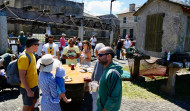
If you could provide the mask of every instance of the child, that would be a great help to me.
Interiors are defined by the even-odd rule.
[[[59,66],[56,70],[55,78],[57,85],[57,90],[59,94],[64,93],[63,97],[61,97],[65,102],[66,103],[72,102],[71,101],[71,99],[67,99],[65,95],[65,82],[63,78],[65,76],[65,72],[64,68],[60,67]]]

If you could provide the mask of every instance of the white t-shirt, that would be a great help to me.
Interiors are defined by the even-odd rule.
[[[66,47],[65,47],[63,51],[63,55],[66,55],[68,57],[76,57],[78,53],[79,55],[80,53],[78,46],[74,46],[72,47],[68,46]],[[77,62],[77,59],[66,59],[66,64],[75,64],[76,66]]]
[[[95,38],[91,38],[90,41],[91,41],[91,45],[94,46],[95,46],[95,42],[97,42],[97,39]]]
[[[131,41],[129,40],[127,41],[125,41],[124,44],[125,49],[129,48],[131,44]]]
[[[80,51],[82,48],[82,42],[79,42],[78,45],[79,49],[81,47]]]
[[[42,51],[46,53],[44,54],[50,54],[56,56],[56,52],[60,51],[59,50],[58,45],[54,43],[52,44],[47,43],[43,45]]]

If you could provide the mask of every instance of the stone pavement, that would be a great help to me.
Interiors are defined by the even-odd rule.
[[[169,101],[164,100],[162,101],[149,101],[133,100],[124,100],[123,98],[121,106],[120,111],[189,111],[190,109],[190,101],[188,102],[180,101],[176,101],[173,103]]]
[[[189,111],[190,109],[190,101],[176,101],[173,103],[169,101],[164,100],[162,101],[150,101],[134,100],[130,100],[122,99],[122,102],[121,107],[119,111]],[[6,90],[4,93],[0,92],[0,111],[21,111],[22,103],[22,98],[19,94],[17,90],[9,91],[11,90]],[[88,101],[85,106],[84,104],[81,109],[78,111],[90,111]]]
[[[188,111],[188,110],[190,111],[190,101],[176,101],[172,102],[162,99],[164,100],[155,101],[135,100],[128,100],[124,98],[123,97],[121,106],[120,111]],[[10,89],[6,89],[6,90],[2,92],[0,90],[0,111],[21,111],[22,105],[22,98],[17,89],[14,89],[12,92]],[[91,98],[88,93],[85,98],[84,102],[82,106],[78,111],[90,111],[91,106],[89,104],[91,100]],[[127,65],[127,61],[125,60],[118,60],[114,58],[114,62],[116,62],[120,64],[121,66],[125,66]],[[93,57],[92,66],[95,62],[95,60]]]

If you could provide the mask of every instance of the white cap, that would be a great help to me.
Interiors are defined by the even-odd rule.
[[[20,34],[24,34],[24,32],[22,31],[20,31]]]
[[[62,36],[66,36],[66,34],[64,33],[62,33]]]

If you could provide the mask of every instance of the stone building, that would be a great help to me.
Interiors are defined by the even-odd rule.
[[[109,27],[110,24],[100,17],[97,17],[89,14],[83,13],[84,5],[85,4],[66,0],[52,0],[54,1],[48,0],[9,0],[9,5],[8,5],[12,11],[6,11],[10,14],[7,15],[8,20],[8,33],[14,32],[15,37],[16,35],[17,37],[21,29],[25,32],[29,32],[31,34],[35,34],[35,36],[39,36],[41,41],[43,34],[51,31],[52,35],[56,36],[57,40],[59,40],[62,32],[66,33],[67,37],[71,37],[76,36],[82,39],[90,39],[91,36],[94,35],[101,40],[103,37],[104,41],[106,38],[105,44],[110,44],[110,41],[114,41],[112,40],[114,39],[110,40],[109,36],[116,34],[114,33],[110,34]],[[19,15],[19,17],[12,16],[12,12],[16,14],[14,15]],[[4,4],[3,3],[5,0],[0,0],[0,4]],[[118,30],[118,24],[113,23],[116,25],[116,26]],[[30,14],[28,13],[32,14],[34,15],[28,15]],[[110,18],[106,20],[109,21]],[[60,22],[55,22],[56,20]]]
[[[178,0],[148,0],[141,8],[134,13],[134,16],[138,16],[137,31],[136,44],[136,48],[141,52],[147,55],[158,57],[163,57],[165,51],[176,52],[182,53],[185,52],[189,52],[190,50],[190,6]]]
[[[119,22],[120,20],[120,35],[123,39],[124,38],[127,36],[125,35],[129,35],[132,40],[136,38],[137,28],[137,16],[135,16],[133,15],[137,9],[139,7],[135,7],[135,4],[130,4],[129,7],[129,11],[125,11],[116,15],[118,15]]]
[[[9,1],[9,5],[7,6],[18,8],[20,8],[24,10],[31,11],[42,12],[43,10],[50,11],[47,13],[52,14],[54,14],[60,16],[64,15],[65,16],[69,16],[71,15],[75,17],[76,18],[82,18],[83,16],[83,10],[84,4],[82,3],[75,2],[71,1],[61,0],[26,0],[0,0],[0,4],[3,4],[4,1]],[[37,33],[42,32],[40,33],[45,33],[47,28],[47,27],[36,26],[32,26],[33,24],[28,25],[18,24],[14,24],[8,23],[8,33],[14,32],[17,35],[20,30],[22,30],[25,32]],[[59,31],[58,29],[58,31],[54,28],[53,30],[52,28],[52,31],[55,35],[55,33]],[[32,32],[31,31],[32,29]]]
[[[5,1],[9,1],[9,5],[10,7],[21,8],[27,8],[28,6],[32,6],[32,11],[38,11],[49,10],[51,14],[59,13],[60,15],[60,13],[65,15],[66,16],[74,15],[74,16],[78,18],[81,17],[82,17],[84,4],[83,3],[73,2],[75,1],[61,0],[0,0],[0,4],[1,4]]]

